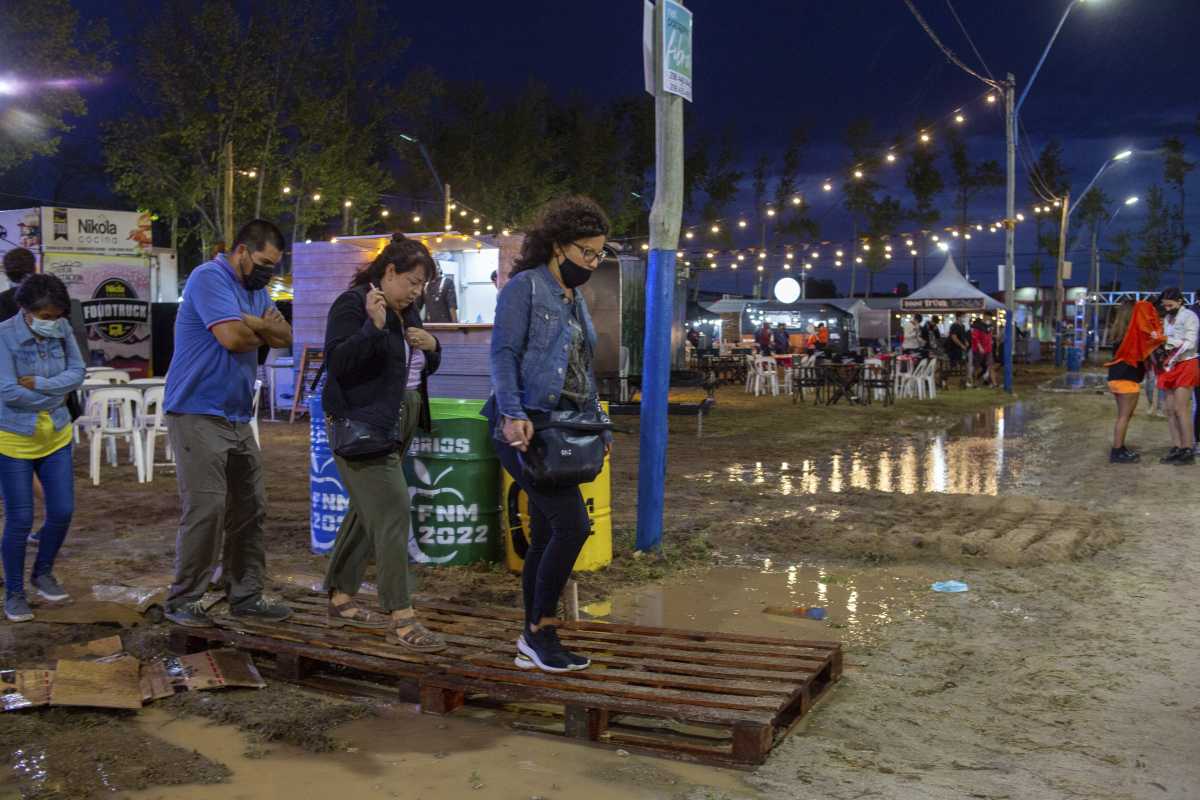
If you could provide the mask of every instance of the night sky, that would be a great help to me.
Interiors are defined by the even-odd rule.
[[[918,119],[940,118],[962,105],[973,156],[1004,160],[1003,117],[998,103],[991,111],[977,101],[987,88],[951,65],[921,29],[901,0],[695,0],[687,4],[696,16],[694,124],[714,135],[731,128],[737,137],[747,174],[760,152],[777,156],[797,123],[808,127],[811,143],[804,156],[802,190],[822,224],[822,239],[848,244],[852,225],[837,196],[820,192],[821,181],[844,170],[849,157],[840,143],[847,124],[856,117],[871,116],[883,138],[914,134]],[[1193,160],[1200,161],[1200,138],[1193,132],[1200,103],[1196,32],[1200,30],[1200,3],[1195,0],[1089,0],[1073,10],[1021,114],[1030,145],[1037,152],[1051,136],[1062,140],[1074,190],[1079,191],[1108,157],[1125,148],[1154,151],[1165,135],[1182,135]],[[483,80],[500,96],[518,91],[533,78],[560,94],[576,93],[602,101],[642,90],[640,0],[519,1],[461,0],[454,3],[393,3],[413,43],[398,59],[397,70],[429,64],[447,78]],[[957,0],[954,6],[994,75],[1014,72],[1020,92],[1066,5],[1066,0]],[[1110,169],[1100,184],[1114,199],[1139,194],[1161,179],[1162,158],[1151,151]],[[96,122],[118,113],[136,75],[126,47],[107,83],[90,97],[93,114],[76,135],[94,135]],[[944,0],[919,0],[915,3],[944,42],[969,64],[982,70]],[[148,5],[89,1],[77,3],[85,16],[108,16],[119,45],[136,30],[136,11]],[[975,277],[986,291],[996,289],[996,265],[1003,260],[1002,234],[971,241]],[[984,221],[1002,216],[1003,189],[977,199],[974,216]],[[875,281],[877,290],[911,279],[912,259],[902,259]],[[847,284],[846,268],[834,270],[830,253],[811,274]],[[1200,170],[1191,175],[1192,227],[1200,217]],[[1123,210],[1108,234],[1140,222],[1139,206]],[[1022,164],[1018,161],[1018,208],[1033,206]],[[728,272],[704,275],[704,288],[732,291]],[[1031,224],[1018,237],[1018,267],[1032,254]],[[1191,284],[1200,283],[1200,246],[1196,244],[1187,264]],[[900,168],[887,187],[908,203]],[[752,213],[748,180],[734,215]],[[941,201],[944,219],[950,215],[949,193]],[[749,273],[742,273],[742,291],[749,290]],[[1087,260],[1083,252],[1073,255],[1080,266]]]

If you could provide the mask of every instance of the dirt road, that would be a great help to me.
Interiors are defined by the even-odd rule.
[[[794,407],[786,398],[751,400],[729,391],[697,440],[694,421],[672,417],[666,563],[620,555],[608,572],[582,578],[583,601],[631,618],[652,589],[656,612],[676,623],[671,608],[702,609],[681,621],[701,628],[743,625],[760,600],[729,571],[705,572],[710,564],[753,563],[757,572],[790,574],[789,593],[809,575],[891,576],[869,595],[875,621],[854,628],[834,613],[819,632],[846,640],[850,668],[835,692],[757,771],[745,776],[660,769],[653,760],[634,759],[659,778],[643,781],[630,763],[588,758],[576,788],[593,792],[611,771],[614,796],[678,798],[1096,798],[1200,798],[1200,617],[1200,547],[1192,517],[1200,471],[1156,464],[1167,434],[1162,420],[1139,415],[1129,438],[1148,452],[1140,466],[1109,466],[1106,456],[1112,402],[1105,396],[1038,393],[1027,387],[1020,406],[992,412],[997,396],[962,391],[888,409]],[[54,712],[0,717],[0,744],[12,768],[0,781],[0,796],[69,797],[183,782],[231,782],[199,797],[254,792],[240,765],[219,748],[190,752],[187,735],[154,742],[153,759],[171,769],[135,770],[119,744],[132,735],[151,741],[153,728],[127,716]],[[177,507],[173,475],[161,472],[149,487],[131,483],[125,467],[95,489],[81,482],[78,521],[62,557],[62,574],[71,585],[169,572]],[[167,705],[174,714],[198,713],[251,730],[250,754],[288,741],[314,749],[371,746],[354,728],[328,733],[329,726],[371,710],[327,703],[286,686],[255,694],[229,692]],[[306,428],[265,426],[271,517],[268,533],[273,574],[319,575],[324,563],[307,552]],[[84,640],[109,628],[36,624],[0,627],[0,666],[37,663],[54,643]],[[517,583],[497,569],[457,569],[424,573],[426,591],[512,603]],[[636,470],[636,424],[622,420],[614,472],[616,528],[619,552],[631,539]],[[535,792],[519,780],[479,796],[563,796],[572,792],[572,771],[556,761],[553,790]],[[130,646],[147,656],[162,649],[162,625],[126,633]],[[951,596],[927,592],[927,578],[964,579],[971,591]],[[446,779],[421,796],[461,797],[462,781]],[[374,796],[371,770],[356,768],[363,796]],[[417,753],[410,769],[438,772],[431,756]],[[788,624],[757,615],[755,624],[786,635]],[[860,593],[844,586],[827,594],[845,605]],[[102,781],[88,756],[103,752]],[[75,733],[82,724],[90,731],[90,746]],[[706,609],[694,599],[706,590],[711,598]],[[183,796],[164,788],[145,796]],[[461,768],[482,769],[467,755]]]

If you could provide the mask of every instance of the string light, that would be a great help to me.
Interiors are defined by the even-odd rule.
[[[718,234],[720,231],[719,225],[713,224],[710,229],[712,234]]]
[[[766,257],[766,252],[764,251],[760,251],[758,255],[759,260],[767,258]]]
[[[257,177],[257,172],[254,170],[250,170],[247,174],[248,177],[253,179]]]
[[[460,217],[466,217],[467,213],[465,209],[458,212],[460,213]]]
[[[863,258],[861,257],[856,257],[855,259],[855,263],[858,264],[862,264],[863,262]]]
[[[502,229],[501,234],[503,236],[507,236],[511,235],[509,229],[505,228],[506,229]]]
[[[745,260],[745,256],[743,254],[739,253],[737,256],[737,261],[741,262]]]
[[[889,245],[885,245],[885,251],[889,253],[892,251],[892,247],[889,243]]]
[[[996,96],[992,94],[988,94],[990,95],[987,95],[986,100],[989,104],[992,104],[996,102]]]
[[[282,189],[282,193],[286,195],[291,193],[291,187],[289,186],[284,186]]]
[[[757,271],[762,272],[764,271],[764,267],[763,265],[759,265],[757,268]]]
[[[870,249],[870,244],[866,242],[865,241],[862,245],[862,249],[867,252],[869,252],[871,248]]]
[[[976,224],[976,230],[982,232],[983,228],[982,224]]]
[[[784,271],[790,271],[791,264],[789,263],[785,263],[783,267]]]
[[[1024,215],[1021,213],[1017,213],[1016,217],[1018,221],[1024,221],[1025,219]]]
[[[956,229],[951,231],[952,236],[956,238],[959,237],[959,233]]]
[[[351,208],[353,204],[351,200],[345,200],[343,204],[345,208]]]
[[[490,224],[486,226],[486,230],[490,232],[491,231],[493,231],[494,227],[492,224]]]
[[[893,153],[889,152],[886,156],[887,162],[892,163],[896,162],[896,157]]]
[[[693,231],[690,230],[686,232],[685,237],[690,240],[694,238],[694,234],[695,235]]]
[[[937,242],[939,241],[939,236],[935,234],[931,236],[932,241]]]
[[[802,198],[797,195],[792,197],[792,205],[799,206],[802,202]]]
[[[835,254],[838,258],[842,258],[844,254],[842,250],[838,249]]]
[[[906,239],[906,246],[911,247],[914,245],[914,241],[911,239]]]
[[[478,225],[481,221],[479,217],[474,217],[473,220],[473,224],[474,224]]]
[[[831,182],[826,181],[822,187],[825,192],[830,192],[833,190],[833,186]]]
[[[447,223],[444,227],[444,231],[449,232],[452,228],[452,226],[448,224]]]
[[[645,251],[649,250],[649,246],[646,242],[641,245],[641,250]]]
[[[957,113],[954,118],[956,123],[961,124],[965,123],[965,116],[960,113]]]
[[[746,228],[748,224],[746,220],[742,219],[743,220],[739,220],[738,224],[739,228]]]
[[[856,169],[853,174],[853,176],[857,179],[862,179],[863,177],[863,172],[860,170]]]
[[[945,252],[949,250],[949,245],[945,242],[939,242],[938,247],[941,251]]]
[[[840,260],[835,260],[835,262],[834,262],[836,267],[841,267],[842,265],[842,261]]]
[[[390,211],[386,208],[381,211],[381,216],[385,218],[389,217],[390,215]]]
[[[319,193],[313,193],[312,198],[313,202],[319,202],[321,199],[321,194]]]
[[[928,133],[920,133],[920,141],[923,143],[927,143],[932,139]]]
[[[767,212],[768,217],[772,217],[776,216],[776,212],[774,208],[769,208],[768,207]]]
[[[794,258],[794,253],[793,253],[789,251],[786,255],[786,259],[790,260]]]
[[[333,237],[330,239],[330,243],[335,244],[339,241],[337,237]]]
[[[421,222],[421,216],[418,214],[414,214],[412,218],[412,223],[417,224]]]
[[[912,256],[917,256],[919,252],[915,249],[911,249],[910,252]]]
[[[312,242],[312,240],[310,239],[306,239],[305,242],[305,244],[311,244]]]
[[[451,203],[448,209],[452,211],[457,209],[457,204],[455,203]]]

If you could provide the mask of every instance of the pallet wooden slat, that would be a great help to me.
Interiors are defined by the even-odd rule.
[[[324,596],[304,595],[289,598],[294,614],[278,625],[217,615],[215,628],[173,630],[171,640],[176,650],[194,650],[218,642],[275,658],[272,673],[278,678],[317,686],[327,691],[362,693],[372,677],[388,685],[391,695],[419,701],[426,713],[447,714],[484,696],[491,702],[561,706],[565,735],[592,743],[626,746],[629,751],[742,768],[763,762],[772,746],[788,734],[841,676],[841,651],[838,643],[588,622],[563,622],[558,629],[567,646],[593,659],[591,670],[555,675],[520,668],[513,662],[522,616],[513,609],[478,608],[421,596],[415,602],[420,620],[447,639],[448,649],[438,654],[417,654],[385,641],[384,632],[329,626]]]

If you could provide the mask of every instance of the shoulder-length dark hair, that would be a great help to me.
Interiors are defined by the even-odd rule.
[[[370,284],[379,285],[389,266],[393,266],[396,273],[401,274],[423,267],[428,281],[433,278],[436,268],[433,258],[425,245],[400,233],[394,233],[391,241],[369,265],[356,273],[350,283],[350,289]]]
[[[562,246],[582,238],[598,236],[608,236],[611,228],[609,219],[600,206],[591,198],[580,195],[560,197],[548,202],[539,211],[532,227],[526,232],[519,256],[514,260],[513,274],[548,264],[552,256],[554,245]]]
[[[65,284],[55,275],[44,273],[36,273],[24,279],[15,293],[15,299],[20,308],[32,313],[41,311],[48,308],[55,308],[64,314],[70,311],[70,297]]]

